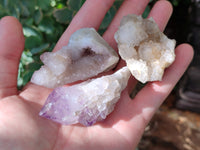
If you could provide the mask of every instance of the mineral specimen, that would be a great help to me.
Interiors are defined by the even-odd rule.
[[[108,70],[114,67],[117,63],[119,58],[118,58],[117,54],[97,32],[92,28],[82,28],[74,33],[71,37],[67,46],[64,47],[60,50],[56,52],[47,52],[42,55],[41,59],[44,64],[40,69],[33,74],[31,81],[36,84],[44,86],[50,88],[54,88],[65,84],[74,82],[80,80],[84,80],[91,77],[95,76],[100,73]]]
[[[134,15],[130,15],[123,17],[120,26],[118,30],[115,34],[115,39],[118,44],[119,53],[122,58],[126,61],[128,67],[135,78],[143,83],[148,81],[152,81],[161,80],[164,72],[164,69],[170,65],[174,61],[175,57],[174,49],[175,47],[175,40],[168,39],[159,29],[153,18],[148,19],[144,19],[140,16]]]
[[[121,92],[126,86],[129,78],[131,74],[128,68],[124,67],[115,73],[111,75],[104,76],[100,78],[90,80],[71,86],[58,87],[50,94],[41,111],[39,115],[65,125],[80,123],[86,126],[93,125],[96,121],[100,121],[106,118],[106,116],[112,112],[116,103],[120,97]]]

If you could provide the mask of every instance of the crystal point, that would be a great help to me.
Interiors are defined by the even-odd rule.
[[[54,88],[65,84],[74,82],[80,80],[84,80],[91,77],[95,76],[100,73],[112,69],[117,63],[119,59],[117,54],[114,49],[112,49],[100,35],[92,28],[83,28],[76,31],[70,38],[68,45],[64,47],[60,50],[56,52],[47,52],[41,55],[41,59],[44,64],[40,69],[33,74],[31,81],[36,84],[44,86],[50,88]]]
[[[58,87],[50,94],[45,103],[45,104],[40,112],[40,116],[47,118],[62,124],[68,125],[73,124],[80,123],[86,126],[90,126],[99,121],[103,120],[109,114],[113,111],[115,105],[119,99],[122,91],[126,86],[130,76],[130,72],[128,68],[124,67],[115,73],[111,75],[104,76],[100,78],[90,80],[71,86]]]

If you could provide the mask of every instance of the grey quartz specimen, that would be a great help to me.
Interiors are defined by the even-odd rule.
[[[38,71],[35,71],[32,77],[31,82],[36,84],[50,88],[54,88],[59,86],[77,81],[82,80],[95,76],[100,73],[107,71],[115,67],[119,59],[117,54],[114,49],[110,47],[106,41],[92,28],[83,28],[76,31],[70,38],[68,45],[64,47],[60,50],[56,52],[47,52],[41,55],[41,59],[44,64]]]
[[[119,53],[121,57],[125,60],[127,65],[131,72],[134,77],[141,82],[144,83],[148,81],[154,81],[161,80],[164,73],[164,69],[174,62],[175,56],[174,50],[175,48],[175,40],[168,39],[164,34],[160,31],[158,26],[152,18],[144,19],[140,16],[134,15],[126,15],[122,20],[120,26],[118,30],[115,34],[115,39],[118,44]]]

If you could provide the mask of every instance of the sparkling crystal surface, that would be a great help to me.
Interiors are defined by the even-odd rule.
[[[131,74],[128,68],[124,67],[111,75],[104,76],[100,78],[90,80],[71,86],[65,86],[56,88],[49,96],[46,101],[45,104],[40,112],[40,116],[47,118],[62,124],[68,125],[73,124],[80,123],[86,126],[90,126],[99,121],[103,120],[109,114],[113,111],[115,105],[119,99],[122,91],[126,86],[129,78]]]
[[[123,17],[120,26],[118,30],[115,34],[115,39],[118,44],[119,53],[122,58],[126,61],[128,67],[135,78],[143,83],[148,81],[152,81],[161,80],[164,72],[164,69],[174,62],[175,56],[174,50],[175,46],[175,40],[168,39],[159,29],[153,18],[148,19],[144,19],[140,16],[134,15],[130,15]]]
[[[74,82],[80,80],[84,80],[91,77],[95,76],[100,73],[112,69],[116,65],[119,59],[117,54],[114,49],[112,49],[102,37],[92,28],[83,28],[76,31],[70,38],[68,45],[64,47],[60,50],[56,52],[47,52],[41,55],[41,59],[44,64],[40,69],[33,74],[31,81],[36,84],[44,86],[50,88],[54,88],[65,84]]]

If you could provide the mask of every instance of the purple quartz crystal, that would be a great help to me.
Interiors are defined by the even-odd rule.
[[[130,72],[126,66],[115,73],[114,74],[91,80],[86,81],[72,86],[68,86],[56,88],[48,97],[46,101],[44,106],[40,112],[40,116],[47,118],[59,123],[67,125],[73,124],[80,123],[86,126],[90,126],[97,122],[102,120],[106,118],[106,116],[112,112],[116,103],[120,97],[121,92],[126,86],[128,80],[130,76]]]

